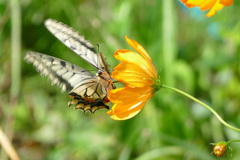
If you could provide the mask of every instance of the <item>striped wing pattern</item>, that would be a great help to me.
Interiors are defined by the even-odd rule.
[[[75,107],[77,109],[81,109],[84,111],[88,110],[94,113],[97,109],[105,108],[110,109],[105,103],[109,102],[106,96],[105,88],[102,84],[98,79],[97,76],[86,70],[71,63],[51,56],[36,52],[27,52],[24,58],[28,63],[32,63],[38,72],[43,76],[48,76],[50,81],[52,84],[62,88],[62,91],[70,91],[69,97],[73,99],[68,103],[69,108],[72,104],[76,104]]]
[[[52,84],[62,88],[62,91],[69,91],[75,88],[79,85],[79,81],[81,83],[87,80],[92,79],[98,79],[95,75],[88,71],[71,63],[51,56],[35,52],[27,52],[24,57],[27,62],[32,63],[38,72],[43,76],[48,76],[50,81]]]
[[[51,19],[45,20],[45,25],[47,29],[63,43],[77,54],[82,58],[93,66],[98,69],[97,75],[95,75],[88,71],[69,62],[50,56],[41,53],[35,52],[27,52],[25,55],[25,60],[30,63],[32,63],[38,72],[43,76],[48,76],[50,81],[52,84],[62,88],[62,91],[70,91],[69,95],[72,99],[68,104],[69,107],[74,104],[76,109],[82,109],[84,112],[88,110],[93,113],[97,110],[103,108],[109,109],[109,106],[106,105],[109,101],[107,97],[107,92],[115,87],[112,82],[111,75],[109,70],[109,66],[105,58],[102,54],[96,54],[93,45],[82,36],[80,35],[70,27],[60,22]]]
[[[52,19],[49,19],[45,21],[45,25],[48,30],[57,38],[68,47],[86,61],[95,67],[98,68],[98,64],[97,55],[95,50],[92,44],[88,41],[82,36],[80,35],[70,27],[60,22],[58,22]]]

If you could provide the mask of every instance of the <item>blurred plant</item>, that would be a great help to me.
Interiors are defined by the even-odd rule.
[[[206,16],[209,17],[213,16],[214,15],[216,11],[221,10],[224,6],[228,6],[232,5],[233,1],[234,0],[207,0],[209,1],[203,0],[179,0],[183,3],[188,7],[190,8],[195,7],[199,7],[199,9],[203,11],[211,9]]]
[[[19,0],[10,0],[7,4],[7,9],[6,7],[5,15],[2,20],[0,24],[0,30],[1,34],[8,20],[8,18],[11,18],[11,39],[10,37],[11,43],[11,70],[9,71],[11,74],[11,80],[9,99],[9,103],[6,105],[2,105],[5,107],[3,108],[8,108],[7,112],[6,113],[6,120],[4,124],[5,126],[3,131],[0,126],[0,144],[4,150],[1,150],[0,158],[1,160],[8,159],[7,156],[15,160],[20,160],[20,159],[12,144],[12,140],[14,136],[14,128],[13,126],[15,117],[14,117],[13,113],[14,109],[18,107],[19,103],[21,83],[21,6]],[[8,17],[9,11],[10,9],[10,17]],[[1,94],[0,99],[1,97],[4,94]],[[1,108],[1,103],[0,106]]]
[[[0,144],[9,157],[14,160],[20,160],[20,156],[19,158],[18,154],[14,148],[12,144],[6,134],[2,131],[1,126],[0,129]]]

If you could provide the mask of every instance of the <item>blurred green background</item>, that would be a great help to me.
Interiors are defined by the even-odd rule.
[[[76,159],[92,160],[96,159],[103,160],[113,159],[124,160],[130,159],[145,160],[149,159],[168,160],[197,160],[216,159],[212,153],[213,148],[209,143],[224,140],[240,139],[240,134],[225,127],[206,109],[183,96],[166,89],[159,90],[136,117],[125,121],[113,121],[104,109],[92,114],[88,112],[85,115],[82,111],[66,106],[69,100],[68,93],[61,93],[60,89],[52,86],[47,79],[40,76],[31,64],[27,64],[23,59],[24,53],[30,50],[41,52],[66,60],[95,72],[94,68],[85,62],[54,37],[43,25],[45,19],[52,18],[62,22],[72,27],[94,44],[98,43],[112,69],[119,63],[113,56],[116,49],[131,49],[125,40],[125,35],[139,42],[147,50],[161,74],[163,83],[183,90],[210,105],[228,122],[235,126],[240,127],[240,9],[240,2],[236,0],[232,6],[225,7],[210,18],[204,17],[208,12],[202,12],[198,8],[188,9],[177,0],[130,0],[117,1],[109,0],[70,0],[66,1],[50,0],[35,1],[31,0],[0,0],[0,120],[1,126],[10,139],[22,159],[27,160],[59,160]],[[240,143],[231,144],[233,156],[222,159],[240,159]],[[0,159],[7,159],[2,149]]]

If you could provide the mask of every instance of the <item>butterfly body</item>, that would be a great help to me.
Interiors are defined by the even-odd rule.
[[[105,104],[109,102],[108,98],[108,91],[115,88],[112,81],[111,75],[108,64],[104,56],[100,53],[96,54],[94,48],[90,42],[84,39],[84,37],[80,35],[71,28],[64,24],[51,19],[45,20],[45,25],[49,31],[59,39],[63,43],[77,54],[86,61],[99,70],[95,75],[92,73],[78,66],[66,61],[47,55],[41,53],[33,52],[27,52],[24,57],[27,62],[32,63],[38,72],[43,76],[48,76],[50,81],[52,84],[62,88],[62,91],[70,91],[69,95],[72,100],[68,104],[69,107],[74,104],[76,109],[82,109],[84,112],[88,110],[93,113],[97,110],[103,108],[109,109],[108,105]]]

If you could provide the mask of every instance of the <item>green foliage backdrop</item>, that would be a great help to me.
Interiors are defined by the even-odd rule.
[[[41,52],[66,60],[95,72],[94,68],[90,66],[65,46],[46,30],[43,24],[45,19],[52,18],[71,26],[94,44],[99,43],[99,50],[103,52],[112,68],[119,63],[113,56],[116,49],[131,49],[125,41],[125,35],[139,42],[148,52],[152,58],[154,63],[159,70],[164,84],[179,88],[189,93],[213,107],[226,121],[235,126],[240,127],[240,21],[240,3],[236,0],[232,6],[226,7],[219,11],[211,18],[205,18],[206,12],[202,12],[197,8],[189,9],[176,0],[142,0],[123,1],[103,0],[70,0],[66,1],[50,0],[35,1],[31,0],[0,0],[0,120],[1,126],[12,140],[14,146],[22,159],[27,160],[38,160],[43,159],[47,160],[86,159],[117,159],[121,160],[132,159],[144,160],[148,159],[171,160],[197,160],[216,159],[212,153],[212,147],[209,143],[224,140],[240,139],[240,134],[226,128],[207,110],[179,94],[168,90],[162,89],[147,103],[142,111],[135,118],[125,121],[114,121],[106,114],[106,110],[100,110],[94,114],[86,113],[67,107],[68,93],[61,93],[60,89],[50,85],[49,81],[38,74],[32,66],[23,60],[24,53],[30,50]],[[228,158],[237,160],[240,156],[240,144],[231,144],[233,156]],[[0,159],[6,159],[6,156],[2,150]],[[18,29],[21,33],[18,40]],[[10,53],[15,49],[16,53]],[[16,64],[15,68],[10,64]]]

